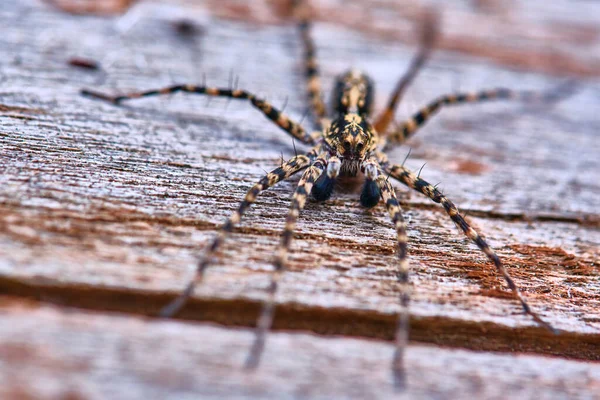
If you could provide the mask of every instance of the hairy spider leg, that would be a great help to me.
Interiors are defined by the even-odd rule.
[[[432,117],[445,106],[469,103],[477,103],[491,100],[514,99],[522,100],[526,101],[531,100],[540,100],[549,97],[542,93],[527,91],[515,91],[503,88],[491,89],[472,93],[460,93],[442,96],[427,105],[421,109],[406,121],[400,124],[386,136],[387,141],[384,147],[386,150],[402,144]]]
[[[434,11],[428,11],[425,15],[425,20],[422,26],[419,51],[412,61],[407,71],[398,82],[391,96],[385,109],[376,120],[374,126],[376,131],[383,135],[387,132],[389,126],[392,121],[398,105],[405,91],[429,58],[438,34],[439,17]]]
[[[281,277],[285,269],[287,262],[287,256],[291,243],[297,219],[301,211],[304,207],[308,197],[316,180],[324,171],[327,165],[326,154],[321,154],[317,159],[303,174],[299,182],[291,202],[280,244],[278,248],[274,262],[274,269],[271,275],[271,280],[268,290],[267,297],[263,304],[262,310],[257,322],[255,340],[246,361],[246,367],[252,369],[258,366],[264,347],[267,332],[271,327],[274,315],[275,297]]]
[[[223,97],[250,100],[251,104],[258,109],[269,119],[282,129],[301,142],[310,145],[314,145],[321,136],[321,131],[316,131],[310,134],[299,124],[293,121],[266,101],[246,91],[238,89],[230,89],[190,85],[176,85],[158,89],[112,96],[85,89],[80,94],[90,97],[107,101],[114,104],[118,104],[125,100],[135,99],[150,96],[171,94],[177,92],[183,92],[201,94],[217,97]]]
[[[169,317],[176,313],[185,303],[189,299],[193,292],[195,287],[202,282],[205,270],[209,266],[212,256],[222,244],[227,236],[230,234],[235,224],[239,223],[243,214],[255,201],[259,193],[290,177],[301,170],[307,167],[316,156],[316,149],[314,149],[306,155],[299,155],[292,158],[281,166],[273,170],[262,178],[249,190],[240,204],[238,209],[234,211],[220,229],[219,233],[212,241],[208,248],[199,261],[197,267],[194,278],[190,282],[182,294],[161,310],[160,316],[165,317]]]
[[[454,223],[459,226],[466,236],[478,246],[493,263],[497,270],[506,281],[514,296],[520,303],[525,313],[529,315],[541,326],[554,333],[558,332],[552,326],[541,318],[538,314],[531,310],[530,306],[522,296],[517,286],[497,255],[490,247],[484,239],[470,226],[460,214],[456,206],[436,188],[416,175],[411,171],[400,165],[386,165],[385,170],[392,177],[409,187],[425,195],[435,202],[441,204]]]
[[[322,130],[330,123],[326,117],[327,110],[323,99],[322,88],[319,74],[319,70],[314,43],[310,34],[311,29],[310,14],[310,9],[306,2],[297,0],[294,2],[296,19],[299,21],[299,28],[304,49],[305,69],[310,106],[316,120],[317,129]]]
[[[399,314],[395,337],[395,351],[392,362],[392,372],[396,388],[403,389],[406,385],[406,374],[404,362],[404,352],[408,342],[409,328],[409,305],[410,297],[409,274],[409,262],[407,256],[407,247],[408,237],[406,231],[406,224],[402,214],[402,210],[395,194],[394,189],[387,177],[380,169],[376,182],[382,197],[396,230],[398,247],[398,264],[397,277],[400,287],[400,301],[401,309]]]

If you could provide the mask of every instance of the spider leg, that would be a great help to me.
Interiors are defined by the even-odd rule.
[[[302,175],[292,199],[281,241],[277,251],[274,263],[274,269],[271,275],[271,280],[268,290],[268,294],[257,322],[255,341],[254,342],[246,362],[246,367],[252,369],[258,365],[264,347],[266,334],[272,324],[274,314],[275,296],[278,288],[278,284],[287,262],[287,253],[290,247],[296,222],[300,212],[303,208],[315,182],[325,169],[328,164],[323,153]]]
[[[396,196],[393,188],[386,175],[379,169],[379,175],[376,180],[377,187],[378,187],[389,214],[396,229],[398,246],[398,267],[397,278],[400,285],[400,301],[401,309],[396,330],[395,339],[395,351],[392,363],[392,370],[395,386],[399,389],[403,389],[406,384],[406,373],[404,363],[404,351],[407,345],[409,332],[409,314],[408,310],[410,298],[409,273],[409,264],[407,256],[407,244],[408,238],[406,232],[406,224],[403,217],[401,208]]]
[[[178,312],[192,294],[195,288],[203,279],[204,273],[210,262],[211,257],[218,249],[232,230],[234,225],[239,222],[243,214],[255,201],[259,193],[269,188],[279,182],[288,178],[309,165],[311,161],[316,156],[316,149],[314,149],[306,155],[299,155],[292,158],[280,167],[273,170],[258,181],[248,192],[236,211],[235,210],[222,226],[218,234],[212,241],[202,258],[199,260],[194,278],[188,285],[182,294],[161,310],[160,316],[165,317],[169,317]]]
[[[183,92],[201,94],[217,97],[223,97],[248,100],[269,119],[282,129],[298,140],[305,144],[314,145],[320,136],[320,132],[315,132],[311,134],[305,131],[301,125],[293,121],[266,101],[257,97],[253,94],[243,90],[237,89],[230,89],[191,85],[176,85],[168,87],[140,92],[135,92],[113,96],[85,89],[81,90],[81,94],[89,97],[104,100],[114,104],[118,104],[125,100],[135,99],[150,96],[171,94],[177,92]]]
[[[387,165],[385,169],[391,176],[407,186],[425,195],[435,202],[441,204],[451,219],[457,224],[467,237],[473,241],[478,247],[493,263],[497,270],[505,280],[512,292],[515,299],[519,301],[525,313],[529,315],[540,325],[554,333],[558,332],[553,327],[532,310],[527,302],[522,296],[517,286],[497,255],[490,247],[484,239],[470,226],[460,214],[456,206],[438,190],[433,186],[424,180],[417,176],[411,171],[400,165]]]
[[[546,97],[555,96],[554,94],[546,94],[527,91],[515,91],[503,88],[496,88],[498,89],[487,90],[471,93],[460,93],[449,95],[444,95],[433,101],[421,109],[410,118],[399,125],[392,131],[388,134],[385,149],[401,145],[432,117],[445,106],[462,104],[467,103],[477,103],[491,100],[512,99],[528,100],[543,99]]]
[[[428,11],[425,15],[425,20],[422,26],[419,51],[412,61],[407,72],[401,78],[398,82],[389,100],[386,108],[379,116],[374,124],[375,130],[381,134],[385,133],[393,119],[394,114],[403,94],[407,88],[414,79],[429,57],[438,33],[439,17],[434,11]]]
[[[299,22],[299,27],[304,49],[305,68],[305,72],[307,80],[308,95],[311,108],[316,120],[317,130],[322,131],[325,126],[329,125],[326,119],[326,109],[323,98],[319,73],[319,69],[315,54],[315,46],[310,34],[311,27],[310,14],[310,9],[306,1],[300,0],[294,0],[294,10],[296,17]]]

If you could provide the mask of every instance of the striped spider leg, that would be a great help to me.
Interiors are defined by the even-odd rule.
[[[408,342],[409,324],[409,312],[408,308],[410,299],[409,272],[409,264],[407,256],[408,237],[406,231],[406,225],[401,208],[393,187],[375,156],[365,160],[360,166],[365,178],[365,183],[361,195],[360,202],[364,207],[369,208],[376,206],[381,198],[384,203],[396,230],[398,249],[397,276],[400,292],[399,296],[401,309],[399,315],[395,336],[395,351],[392,362],[392,371],[395,387],[400,389],[406,386],[406,374],[404,360],[404,350]]]
[[[312,110],[318,130],[322,130],[331,123],[327,118],[327,109],[323,100],[318,64],[315,52],[315,46],[310,34],[311,23],[310,18],[310,9],[307,3],[301,0],[294,0],[293,4],[295,17],[299,23],[299,28],[304,50],[305,73],[307,81],[309,104]]]
[[[300,180],[294,193],[279,246],[277,250],[274,262],[274,269],[271,275],[271,280],[268,290],[268,296],[263,305],[262,310],[257,323],[255,340],[246,362],[246,367],[251,369],[258,366],[264,346],[266,333],[270,328],[272,324],[274,314],[275,298],[281,276],[285,270],[287,262],[287,254],[290,248],[291,242],[297,219],[300,213],[304,207],[308,198],[317,179],[327,167],[327,174],[336,169],[335,164],[339,172],[339,161],[336,163],[335,159],[329,158],[328,161],[326,153],[322,153],[304,172]]]
[[[432,117],[443,108],[450,105],[456,105],[468,103],[476,103],[494,100],[511,100],[534,101],[552,101],[558,96],[562,96],[566,95],[567,90],[564,90],[565,93],[555,93],[555,91],[550,91],[547,93],[540,93],[529,91],[517,91],[504,88],[493,89],[467,93],[458,93],[441,96],[416,112],[407,120],[395,126],[393,130],[387,132],[386,140],[383,149],[387,151],[406,142],[410,137]]]
[[[391,219],[396,229],[398,248],[398,255],[397,278],[400,288],[400,302],[401,308],[398,319],[395,335],[395,350],[392,362],[392,371],[395,387],[401,389],[406,386],[406,375],[404,359],[404,351],[408,343],[409,329],[409,305],[410,297],[409,274],[409,264],[407,256],[407,249],[408,237],[406,231],[406,224],[404,220],[401,207],[396,197],[394,189],[386,175],[385,176],[380,168],[376,182]]]
[[[538,314],[531,310],[530,306],[521,294],[517,286],[497,255],[490,247],[484,239],[472,228],[460,214],[454,203],[445,196],[435,187],[424,180],[408,169],[401,165],[389,164],[382,156],[382,162],[385,172],[395,179],[407,186],[425,195],[435,202],[442,205],[448,215],[470,240],[474,242],[477,246],[490,260],[494,265],[500,275],[504,278],[512,292],[515,299],[519,301],[525,313],[529,315],[541,326],[555,333],[558,333],[552,326],[541,318]]]
[[[270,120],[297,140],[308,145],[315,145],[320,137],[321,132],[317,131],[310,134],[299,124],[291,120],[283,113],[266,101],[246,91],[238,89],[230,89],[191,85],[175,85],[168,87],[139,92],[135,92],[113,96],[85,89],[81,91],[82,95],[89,97],[107,101],[117,105],[126,100],[158,95],[166,95],[178,92],[185,92],[217,97],[224,97],[238,99],[247,99]]]

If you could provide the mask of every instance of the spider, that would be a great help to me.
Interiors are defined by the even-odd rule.
[[[407,243],[406,224],[390,178],[396,180],[442,205],[449,217],[476,246],[484,253],[507,283],[514,297],[531,318],[546,329],[556,333],[553,327],[532,310],[499,258],[486,242],[466,221],[452,201],[435,187],[401,164],[393,164],[388,160],[385,151],[401,145],[433,116],[445,106],[497,99],[529,99],[533,93],[503,89],[496,89],[470,93],[459,93],[440,97],[428,104],[403,123],[392,127],[395,111],[407,87],[414,79],[429,57],[437,35],[437,15],[431,11],[426,13],[421,31],[419,50],[412,60],[408,70],[399,80],[383,112],[372,122],[371,117],[374,95],[373,81],[365,74],[353,69],[338,76],[335,81],[332,99],[332,113],[328,115],[322,94],[314,43],[310,35],[311,24],[309,7],[297,0],[294,4],[294,14],[298,22],[303,47],[309,100],[316,130],[309,132],[266,101],[245,90],[191,85],[177,85],[159,89],[113,96],[82,89],[84,95],[118,104],[125,100],[149,96],[184,92],[247,100],[273,122],[296,140],[311,147],[308,152],[294,156],[267,174],[250,188],[238,208],[224,223],[198,262],[195,275],[180,296],[161,310],[160,315],[166,318],[174,315],[192,295],[195,287],[201,283],[212,257],[261,192],[303,171],[292,198],[280,244],[276,253],[267,296],[257,322],[255,339],[246,361],[247,368],[254,368],[258,365],[274,315],[275,298],[281,277],[286,268],[287,259],[297,219],[310,195],[319,203],[330,198],[337,180],[359,176],[364,179],[359,201],[364,208],[373,208],[382,200],[394,225],[397,236],[397,280],[400,288],[399,299],[401,307],[396,329],[395,346],[391,367],[394,384],[399,388],[404,388],[406,383],[406,370],[404,356],[409,330],[409,263],[407,257]]]

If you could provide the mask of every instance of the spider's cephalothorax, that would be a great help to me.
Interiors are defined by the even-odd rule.
[[[371,109],[373,94],[373,85],[370,79],[364,74],[356,70],[351,70],[337,78],[333,94],[333,104],[336,112],[330,125],[324,129],[323,136],[324,150],[328,151],[331,157],[336,157],[339,162],[329,163],[327,171],[320,176],[313,187],[312,195],[318,201],[324,201],[331,197],[337,176],[356,176],[360,171],[366,175],[365,183],[360,198],[361,204],[369,208],[375,206],[380,198],[380,193],[375,183],[378,172],[366,164],[377,148],[378,138],[374,128],[368,120]]]
[[[310,24],[306,3],[296,0],[296,14],[300,21],[300,31],[304,48],[309,98],[317,129],[311,134],[266,101],[244,90],[190,85],[177,85],[166,88],[117,96],[111,96],[85,90],[83,94],[117,103],[128,99],[172,93],[179,91],[248,100],[269,119],[297,140],[312,147],[308,152],[295,156],[260,179],[248,192],[236,211],[228,218],[199,261],[194,278],[180,296],[162,310],[161,315],[170,317],[181,308],[192,294],[195,286],[201,282],[212,257],[244,213],[255,201],[259,193],[303,170],[291,203],[280,245],[275,258],[273,271],[266,300],[257,324],[256,338],[247,361],[247,366],[255,368],[261,356],[266,334],[272,323],[275,297],[281,275],[284,271],[296,221],[310,194],[319,201],[330,198],[337,177],[364,175],[364,184],[359,202],[366,207],[373,207],[382,199],[396,229],[398,249],[397,275],[400,291],[400,311],[396,334],[396,349],[392,363],[394,381],[398,387],[403,387],[405,378],[404,351],[408,337],[409,271],[408,267],[406,226],[390,178],[399,182],[441,204],[450,218],[477,247],[485,254],[505,280],[526,313],[539,324],[551,330],[551,326],[532,311],[498,257],[481,236],[468,224],[452,201],[436,188],[402,165],[390,163],[383,151],[403,143],[436,112],[447,105],[503,98],[529,97],[530,93],[499,89],[468,94],[462,93],[440,97],[421,109],[408,120],[390,129],[395,110],[403,93],[427,59],[432,47],[437,21],[433,14],[426,15],[421,44],[421,50],[413,60],[408,71],[399,81],[386,107],[372,125],[369,120],[373,99],[373,85],[367,76],[353,69],[340,76],[335,83],[331,119],[327,118],[326,106],[323,102],[314,45],[310,36]]]
[[[373,90],[373,85],[370,79],[364,74],[356,70],[351,70],[338,77],[333,94],[333,102],[336,112],[330,126],[325,129],[323,139],[327,149],[342,160],[343,165],[345,160],[351,162],[362,161],[377,147],[377,136],[375,130],[368,120],[372,106]],[[349,170],[348,174],[355,175],[357,171]],[[342,164],[342,175],[344,168]]]

